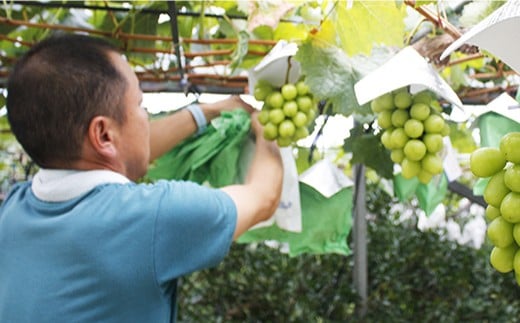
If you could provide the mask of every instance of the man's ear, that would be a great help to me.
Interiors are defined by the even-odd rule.
[[[117,147],[116,145],[118,129],[116,122],[112,119],[108,117],[104,116],[95,116],[91,121],[89,125],[87,136],[88,141],[94,151],[100,155],[107,157],[112,158],[116,157],[117,153]]]

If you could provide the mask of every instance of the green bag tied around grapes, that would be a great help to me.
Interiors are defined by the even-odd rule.
[[[238,171],[238,164],[243,145],[248,137],[250,126],[250,115],[242,109],[237,109],[223,112],[209,124],[205,132],[198,136],[193,136],[187,139],[155,161],[150,167],[146,176],[147,180],[169,179],[194,181],[201,184],[207,182],[213,187],[220,187],[236,183],[239,176]]]
[[[448,179],[444,173],[439,176],[434,177],[428,184],[423,184],[415,177],[410,179],[406,179],[400,174],[395,175],[393,181],[395,194],[401,202],[407,201],[414,196],[416,196],[419,203],[419,207],[424,211],[427,216],[431,215],[436,208],[443,200],[447,193],[448,187]]]
[[[289,255],[293,257],[304,253],[313,254],[318,254],[335,253],[345,255],[350,255],[351,251],[347,243],[347,238],[352,226],[352,187],[343,188],[329,198],[324,196],[312,187],[302,182],[299,183],[302,214],[302,232],[292,232],[281,229],[275,224],[267,227],[262,227],[250,230],[240,237],[236,242],[243,243],[261,242],[268,240],[275,240],[289,245]]]

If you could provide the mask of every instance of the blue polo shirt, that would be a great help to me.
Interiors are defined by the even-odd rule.
[[[53,322],[175,322],[175,290],[177,277],[216,265],[229,251],[236,222],[236,208],[230,197],[224,192],[188,182],[160,181],[154,184],[114,183],[101,183],[80,195],[64,201],[45,201],[35,196],[30,183],[19,184],[12,189],[0,209],[0,322]]]

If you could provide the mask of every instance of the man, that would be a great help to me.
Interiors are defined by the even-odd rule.
[[[256,151],[244,184],[214,189],[183,181],[160,181],[154,184],[138,184],[134,182],[146,173],[149,162],[204,126],[206,121],[218,115],[222,110],[239,107],[252,108],[235,96],[215,104],[185,109],[163,119],[149,123],[148,115],[141,106],[142,96],[136,76],[128,64],[114,48],[102,40],[78,35],[53,36],[36,45],[18,61],[9,78],[7,103],[8,117],[13,132],[26,151],[41,168],[32,181],[15,186],[7,196],[0,210],[0,322],[175,322],[176,278],[194,271],[216,265],[227,253],[232,241],[255,224],[270,217],[279,203],[283,173],[279,151],[276,145],[263,139],[256,115],[252,115],[252,128],[256,137]]]

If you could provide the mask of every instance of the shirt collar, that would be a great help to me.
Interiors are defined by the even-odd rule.
[[[91,190],[98,185],[110,183],[118,183],[122,184],[129,183],[129,179],[119,173],[108,170],[90,170],[86,171],[57,169],[40,169],[35,175],[32,181],[31,187],[34,194],[39,199],[49,202],[62,202],[79,196]]]

